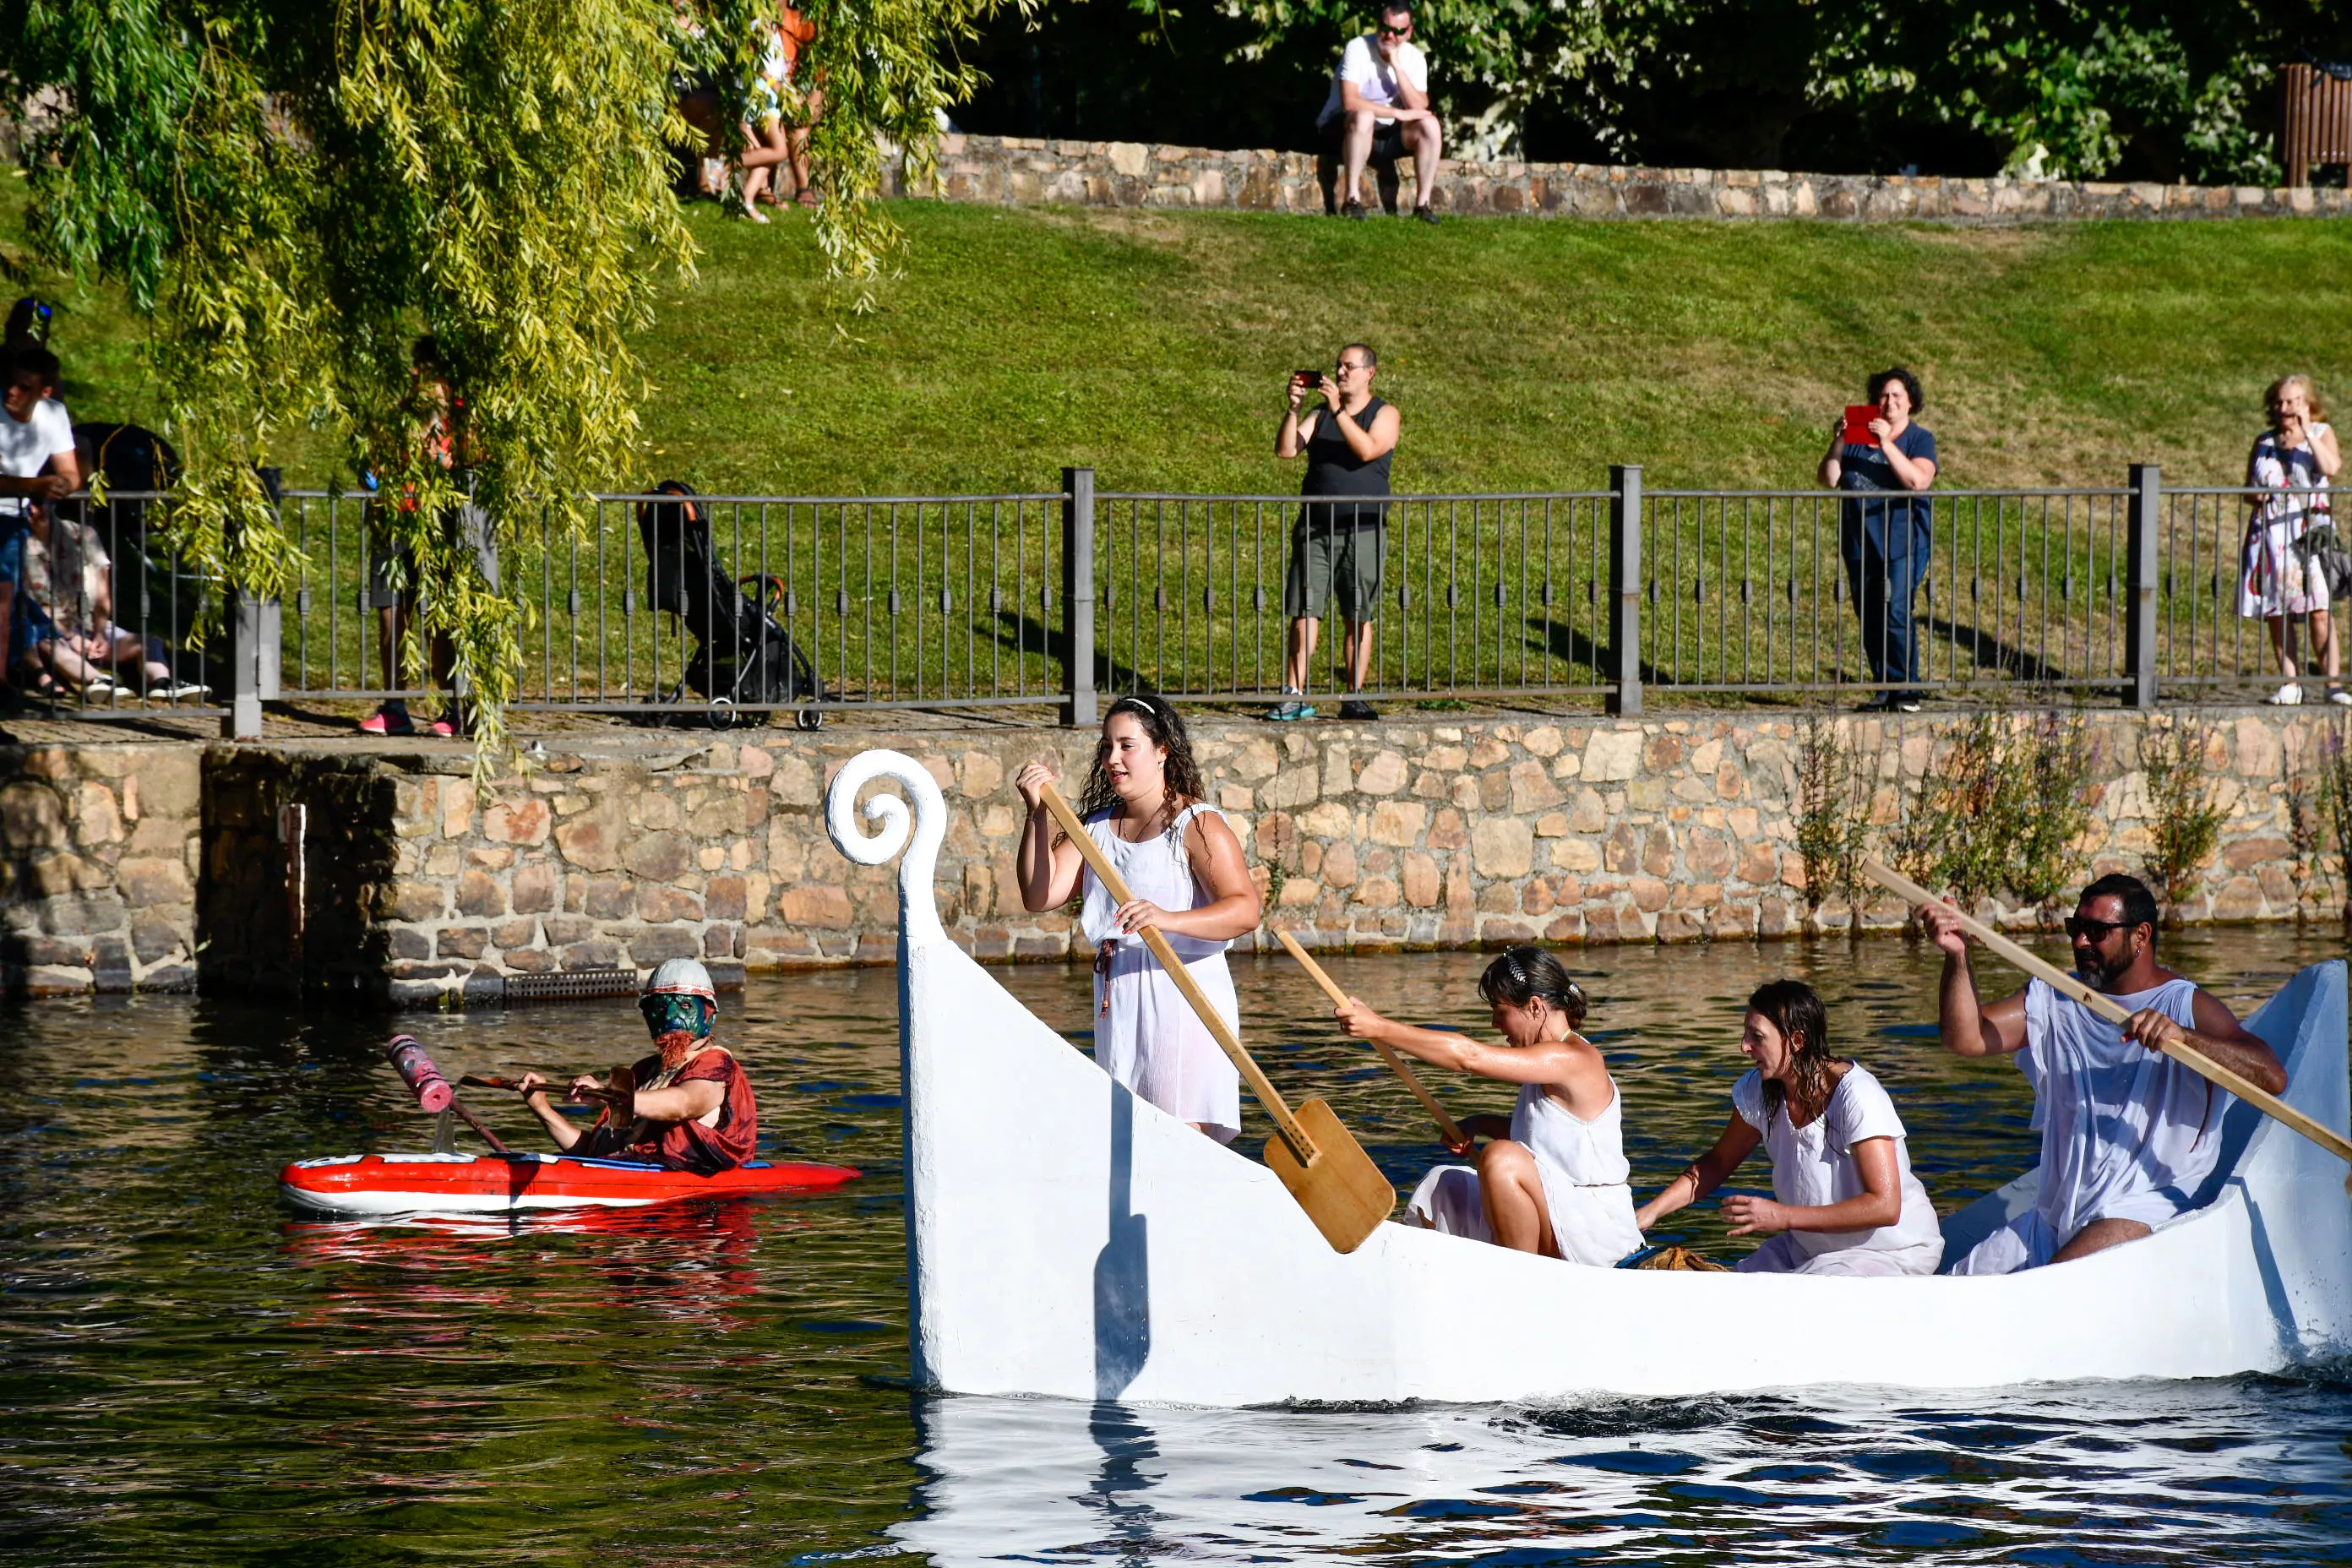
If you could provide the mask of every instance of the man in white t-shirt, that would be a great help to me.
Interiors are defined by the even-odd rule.
[[[57,360],[47,349],[36,347],[20,350],[6,364],[5,388],[0,394],[0,533],[15,528],[25,513],[25,498],[60,499],[80,489],[81,477],[70,420],[62,404],[47,394],[59,373]]]
[[[1426,57],[1412,44],[1413,15],[1410,4],[1395,4],[1381,10],[1377,29],[1349,41],[1334,76],[1330,92],[1318,121],[1324,152],[1342,160],[1343,216],[1360,220],[1367,215],[1360,197],[1360,178],[1367,161],[1412,155],[1416,175],[1414,216],[1432,225],[1438,220],[1430,205],[1442,158],[1442,128],[1428,101]]]

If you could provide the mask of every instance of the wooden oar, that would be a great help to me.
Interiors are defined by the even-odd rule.
[[[2281,1121],[2334,1154],[2352,1163],[2352,1142],[2217,1061],[2186,1045],[2160,1045],[2162,1053],[2258,1110]],[[1944,910],[1994,953],[2110,1022],[2122,1025],[2132,1016],[2120,1004],[2037,956],[1966,912],[1947,905]],[[1864,862],[1863,869],[1871,879],[1916,907],[1940,903],[1934,894],[1874,860]]]
[[[1233,1061],[1276,1125],[1277,1134],[1265,1144],[1265,1159],[1329,1244],[1340,1253],[1353,1252],[1388,1216],[1396,1204],[1396,1191],[1322,1099],[1305,1100],[1295,1115],[1245,1050],[1159,931],[1149,927],[1139,934],[1214,1039]],[[1066,801],[1049,783],[1043,791],[1043,801],[1104,887],[1120,905],[1131,900],[1131,892]]]
[[[1393,1048],[1382,1041],[1371,1042],[1381,1057],[1435,1120],[1447,1144],[1452,1147],[1468,1142],[1459,1127]],[[1345,1006],[1350,998],[1287,931],[1276,931],[1277,939],[1337,1006]]]

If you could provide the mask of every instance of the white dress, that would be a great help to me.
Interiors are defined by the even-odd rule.
[[[2219,1158],[2221,1121],[2231,1097],[2181,1064],[2122,1037],[2121,1029],[2035,979],[2025,991],[2026,1043],[2018,1062],[2036,1089],[2035,1121],[2043,1132],[2036,1206],[1990,1235],[1950,1269],[1953,1274],[1994,1274],[2045,1265],[2075,1233],[2097,1219],[2120,1217],[2157,1226],[2185,1211]],[[2112,998],[2129,1012],[2151,1007],[2193,1029],[2196,984],[2181,977],[2147,991]]]
[[[1622,1098],[1612,1079],[1609,1106],[1589,1122],[1577,1117],[1538,1084],[1523,1085],[1511,1119],[1510,1139],[1527,1148],[1535,1159],[1556,1241],[1566,1261],[1607,1268],[1643,1247],[1628,1183],[1629,1166],[1622,1149]],[[1492,1242],[1476,1170],[1465,1165],[1444,1165],[1428,1172],[1408,1203],[1408,1216],[1413,1222],[1442,1232]]]
[[[2278,492],[2261,498],[2250,516],[2242,552],[2239,612],[2245,618],[2267,618],[2326,610],[2329,601],[2326,581],[2296,545],[2309,529],[2332,521],[2326,476],[2319,470],[2314,445],[2328,426],[2315,423],[2304,447],[2281,447],[2273,431],[2258,438],[2250,459],[2248,483]]]
[[[1874,1076],[1855,1063],[1840,1078],[1822,1112],[1803,1127],[1792,1126],[1785,1102],[1767,1113],[1762,1074],[1752,1068],[1735,1083],[1733,1097],[1736,1112],[1760,1134],[1772,1160],[1774,1197],[1791,1206],[1827,1206],[1867,1192],[1853,1151],[1855,1144],[1876,1137],[1893,1140],[1901,1202],[1897,1220],[1890,1226],[1849,1232],[1784,1231],[1736,1265],[1737,1271],[1857,1276],[1933,1274],[1941,1259],[1943,1241],[1932,1202],[1909,1165],[1906,1131],[1889,1096]]]
[[[1220,1142],[1230,1142],[1240,1133],[1239,1073],[1137,934],[1117,935],[1114,918],[1118,905],[1088,869],[1083,874],[1082,931],[1097,950],[1107,937],[1118,942],[1108,975],[1097,973],[1095,1055],[1097,1065],[1144,1100],[1184,1121],[1204,1124]],[[1121,838],[1108,810],[1087,819],[1087,830],[1135,896],[1176,912],[1213,901],[1194,878],[1183,844],[1192,819],[1213,809],[1198,804],[1183,811],[1167,831],[1132,844]],[[1213,1007],[1238,1037],[1238,1006],[1224,953],[1229,944],[1167,932],[1167,941]]]

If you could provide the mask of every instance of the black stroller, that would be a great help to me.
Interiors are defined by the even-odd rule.
[[[677,500],[639,502],[635,516],[647,558],[648,607],[678,616],[696,646],[684,661],[682,679],[661,701],[684,704],[688,688],[705,699],[712,728],[767,721],[765,711],[743,712],[744,707],[823,702],[824,694],[811,664],[771,611],[781,603],[781,584],[754,576],[732,580],[719,563],[709,511],[690,486],[666,479],[651,492]],[[817,730],[824,721],[821,709],[800,708],[795,721],[802,730]]]

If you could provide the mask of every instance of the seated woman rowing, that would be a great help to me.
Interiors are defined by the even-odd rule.
[[[1759,987],[1748,999],[1740,1048],[1756,1065],[1733,1086],[1734,1113],[1713,1148],[1667,1184],[1635,1217],[1643,1230],[1715,1190],[1762,1142],[1772,1153],[1774,1199],[1736,1194],[1722,1204],[1734,1237],[1780,1231],[1735,1268],[1739,1271],[1851,1276],[1934,1274],[1942,1258],[1943,1240],[1928,1194],[1909,1166],[1905,1129],[1887,1093],[1873,1075],[1851,1059],[1831,1057],[1825,1007],[1811,988],[1801,982],[1782,979]]]
[[[1581,1264],[1609,1267],[1640,1248],[1622,1143],[1622,1100],[1599,1050],[1577,1033],[1587,1014],[1587,999],[1553,954],[1525,945],[1507,952],[1483,972],[1478,988],[1507,1046],[1484,1046],[1462,1035],[1398,1024],[1352,998],[1337,1015],[1349,1036],[1381,1042],[1437,1066],[1521,1086],[1511,1116],[1475,1115],[1460,1122],[1465,1135],[1488,1138],[1475,1167],[1441,1166],[1427,1173],[1408,1204],[1412,1218],[1428,1227]],[[1467,1142],[1453,1152],[1469,1153]]]
[[[548,1102],[547,1079],[528,1072],[515,1084],[518,1091],[548,1130],[560,1151],[582,1157],[638,1160],[707,1176],[735,1168],[753,1157],[757,1138],[757,1107],[748,1079],[733,1055],[711,1038],[717,1015],[715,990],[705,966],[691,959],[672,959],[656,969],[640,994],[639,1005],[657,1050],[602,1081],[585,1074],[572,1079],[569,1098],[604,1105],[599,1122],[583,1132]]]

